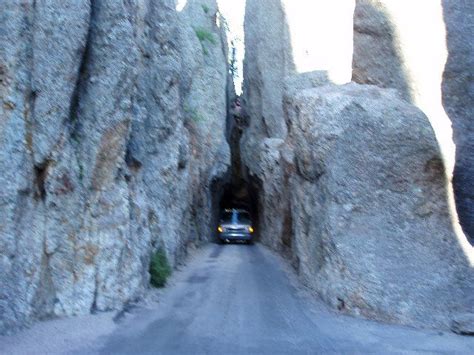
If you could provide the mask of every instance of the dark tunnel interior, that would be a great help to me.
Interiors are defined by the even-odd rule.
[[[229,108],[226,125],[226,138],[229,144],[231,152],[231,165],[225,175],[212,181],[211,191],[212,197],[212,219],[211,223],[214,232],[212,240],[218,241],[218,233],[217,229],[223,212],[227,209],[241,209],[245,210],[249,213],[254,231],[253,240],[258,242],[259,234],[259,197],[260,183],[247,174],[245,167],[242,163],[240,149],[240,141],[249,119],[243,114],[240,105],[240,98],[236,97],[229,106]]]
[[[254,241],[258,241],[259,235],[259,200],[258,187],[256,184],[243,181],[237,185],[232,183],[229,175],[226,178],[214,180],[211,189],[213,196],[213,214],[212,212],[213,219],[212,224],[214,233],[213,238],[214,242],[218,240],[217,235],[218,235],[217,228],[220,223],[222,213],[227,209],[240,209],[248,211],[250,215],[252,224],[255,230],[253,237]]]

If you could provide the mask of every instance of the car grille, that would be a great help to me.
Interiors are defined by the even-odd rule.
[[[243,227],[239,227],[230,226],[226,227],[226,231],[231,232],[247,232],[247,228]]]

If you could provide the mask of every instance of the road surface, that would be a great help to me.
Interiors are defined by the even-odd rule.
[[[199,250],[183,269],[174,275],[168,287],[158,293],[156,302],[143,302],[133,309],[120,315],[104,330],[95,332],[78,323],[75,328],[71,322],[80,322],[80,317],[56,322],[69,322],[66,327],[56,324],[57,333],[48,342],[43,339],[48,331],[37,332],[33,329],[9,338],[3,350],[9,353],[25,353],[34,348],[37,352],[87,354],[302,354],[329,353],[474,353],[474,338],[460,336],[447,332],[428,330],[418,330],[349,317],[328,309],[302,288],[286,263],[278,256],[259,245],[210,245]],[[88,316],[88,323],[94,328],[94,316]],[[73,328],[82,335],[74,335]],[[0,353],[2,342],[5,338],[0,338]],[[97,319],[100,324],[100,314]]]

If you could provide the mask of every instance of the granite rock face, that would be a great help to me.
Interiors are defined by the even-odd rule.
[[[282,104],[284,77],[294,69],[289,42],[289,35],[284,11],[280,1],[248,1],[246,5],[245,26],[245,40],[246,48],[253,48],[246,51],[244,61],[244,93],[246,110],[251,118],[258,115],[258,119],[250,120],[251,127],[248,135],[259,134],[283,139],[287,134],[287,130],[283,120],[283,108]]]
[[[460,232],[449,202],[452,148],[451,123],[457,150],[454,180],[458,211],[465,231],[472,234],[472,115],[472,67],[471,2],[448,0],[404,8],[404,2],[384,0],[357,0],[353,25],[354,1],[248,0],[246,5],[244,83],[245,127],[238,151],[238,169],[230,169],[230,154],[225,125],[232,90],[229,75],[224,20],[220,17],[215,0],[189,0],[179,11],[174,0],[101,0],[55,1],[12,0],[2,3],[0,41],[0,333],[11,331],[38,319],[116,309],[140,297],[149,283],[148,266],[151,252],[163,248],[172,265],[180,264],[189,244],[210,239],[219,187],[229,179],[229,171],[239,170],[253,192],[258,190],[259,234],[263,243],[287,255],[305,282],[332,306],[348,313],[392,322],[471,333],[474,301],[473,249]]]
[[[403,97],[423,110],[430,120],[440,144],[449,175],[454,168],[453,184],[459,218],[464,231],[472,240],[474,232],[474,200],[472,188],[474,176],[473,122],[472,118],[474,109],[473,98],[474,92],[472,88],[474,65],[474,46],[471,40],[473,32],[471,23],[474,15],[474,4],[469,1],[446,0],[441,2],[410,4],[406,2],[387,0],[357,0],[354,17],[354,41],[353,80],[359,83],[370,84],[399,90]]]
[[[245,23],[246,45],[256,49],[246,55],[245,64],[244,96],[250,124],[241,140],[241,149],[248,182],[259,188],[259,211],[260,241],[289,257],[305,283],[333,307],[348,313],[386,321],[424,327],[449,329],[452,321],[473,311],[473,249],[459,229],[450,201],[449,169],[439,132],[448,117],[442,115],[441,84],[442,64],[435,61],[433,71],[412,72],[412,82],[405,80],[406,72],[401,60],[406,60],[412,44],[396,29],[383,1],[358,1],[355,9],[353,79],[367,85],[348,84],[340,85],[332,79],[330,64],[311,71],[302,72],[296,69],[291,35],[293,22],[284,1],[248,1]],[[286,20],[286,28],[269,31],[259,20],[264,15]],[[421,84],[426,78],[438,90],[433,93]],[[430,98],[436,98],[433,110],[426,105]],[[439,44],[436,40],[430,53],[435,53]],[[441,10],[433,8],[431,12],[441,15]],[[327,40],[332,43],[330,30]]]
[[[352,44],[353,39],[352,18],[355,3],[351,0],[329,2],[322,0],[316,0],[308,2],[285,0],[270,0],[266,1],[250,0],[246,2],[245,25],[245,41],[247,49],[244,60],[244,94],[246,112],[253,118],[250,122],[250,129],[245,132],[243,139],[243,158],[250,167],[254,153],[259,148],[251,142],[260,142],[263,137],[286,139],[287,131],[284,116],[283,97],[286,92],[286,79],[299,74],[311,82],[314,72],[326,71],[325,78],[339,84],[349,82],[351,78]]]
[[[397,41],[394,25],[387,16],[383,1],[372,1],[357,1],[354,14],[354,38],[353,61],[353,81],[358,83],[376,85],[380,87],[397,89],[406,100],[410,100],[410,92],[407,81],[406,74],[403,70],[400,45]]]
[[[442,92],[443,105],[453,125],[453,136],[456,147],[456,159],[453,183],[459,217],[464,230],[474,245],[474,118],[474,44],[471,39],[474,32],[472,25],[474,17],[474,3],[467,1],[459,1],[445,0],[442,2],[443,8],[443,16],[446,27],[446,32],[448,56],[445,68],[443,73]]]
[[[278,148],[288,135],[288,129],[285,119],[283,99],[287,93],[297,91],[302,88],[317,86],[335,80],[340,83],[350,81],[352,53],[352,17],[354,6],[354,1],[336,1],[330,4],[326,1],[319,0],[307,2],[272,0],[266,1],[250,0],[246,2],[245,27],[245,38],[246,50],[244,61],[244,91],[245,111],[249,118],[249,127],[244,131],[241,141],[241,150],[242,160],[248,180],[261,181],[258,185],[261,202],[261,211],[260,236],[268,245],[277,245],[282,238],[289,238],[288,228],[291,224],[288,218],[287,205],[289,200],[286,196],[284,177],[280,172]],[[283,155],[287,158],[290,153],[284,150]],[[333,37],[328,37],[326,31],[333,33]],[[281,206],[278,210],[272,206]]]
[[[288,144],[294,148],[296,173],[290,175],[291,208],[294,248],[297,259],[297,267],[306,283],[314,289],[331,305],[347,312],[392,322],[422,326],[449,328],[452,315],[467,311],[472,305],[465,290],[474,282],[474,273],[455,233],[449,212],[443,162],[436,139],[428,119],[420,110],[402,100],[392,91],[353,84],[341,86],[327,86],[303,91],[287,100],[289,129],[291,133]]]
[[[207,12],[193,0],[178,14],[173,0],[145,1],[67,1],[54,4],[40,1],[7,1],[1,11],[2,23],[0,59],[0,266],[0,331],[5,332],[45,317],[88,313],[97,310],[117,309],[140,296],[148,284],[148,263],[151,252],[164,247],[172,265],[178,264],[185,254],[187,244],[208,238],[204,231],[210,227],[210,182],[225,172],[230,159],[224,131],[226,110],[227,60],[215,1],[205,1]],[[196,33],[197,26],[205,32],[210,43],[202,44]]]

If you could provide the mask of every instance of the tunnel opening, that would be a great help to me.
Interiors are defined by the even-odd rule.
[[[244,181],[239,185],[236,185],[231,182],[229,174],[227,176],[221,179],[216,179],[213,183],[212,189],[213,195],[213,219],[212,223],[213,231],[213,240],[218,242],[218,231],[217,229],[220,224],[222,215],[226,210],[233,209],[244,210],[248,212],[251,220],[251,224],[254,229],[253,238],[254,241],[258,241],[259,237],[259,203],[258,188],[251,183]]]
[[[234,98],[229,106],[226,125],[226,138],[230,147],[231,157],[231,164],[226,174],[219,178],[215,178],[212,182],[211,190],[212,196],[212,218],[211,225],[213,229],[213,233],[212,240],[219,241],[217,229],[220,223],[222,215],[225,210],[233,209],[244,210],[249,213],[254,232],[252,236],[254,241],[258,241],[259,237],[259,196],[260,184],[254,179],[245,174],[241,159],[240,148],[240,140],[247,125],[248,120],[243,113],[243,109],[240,106],[240,98],[234,95]]]

